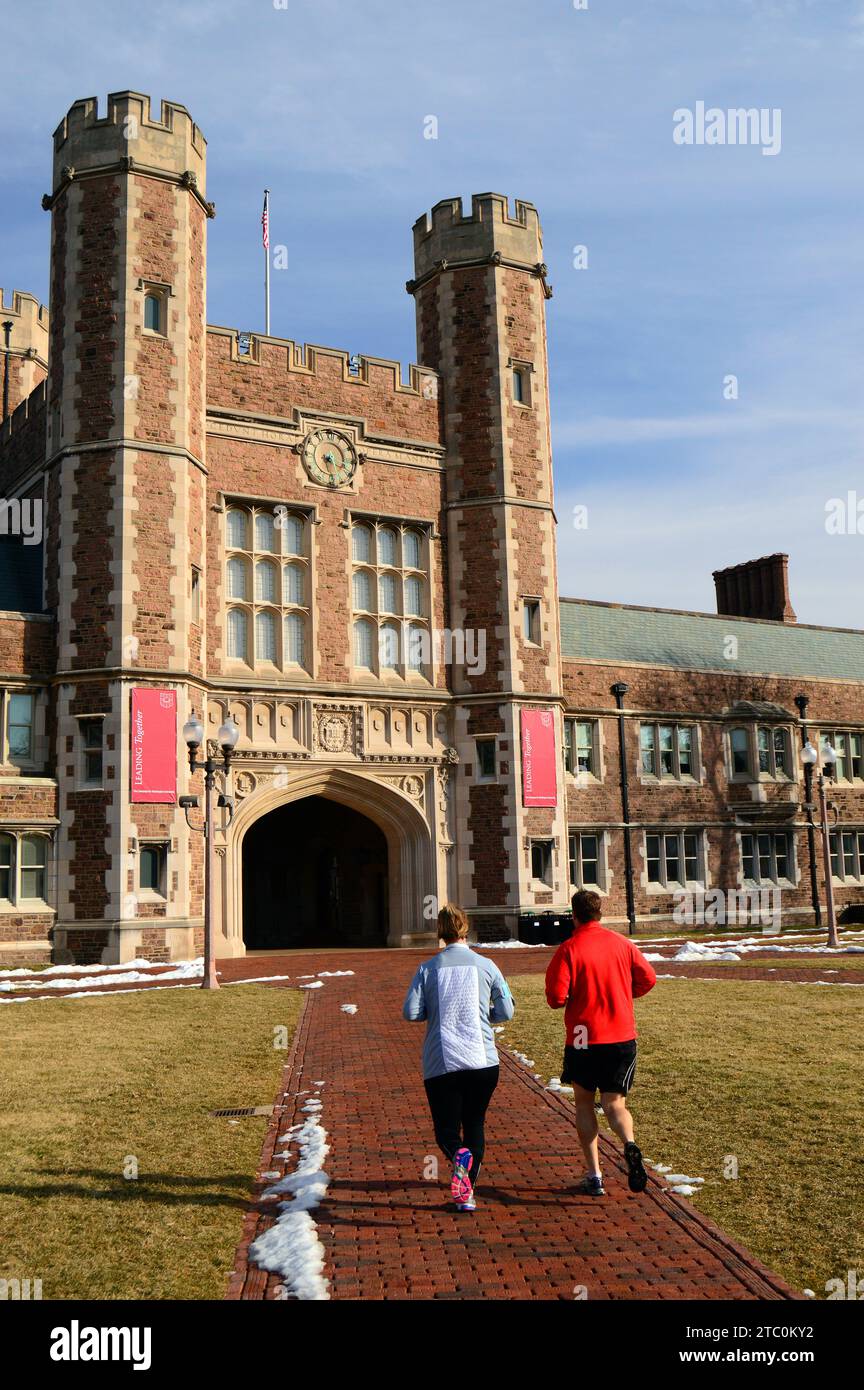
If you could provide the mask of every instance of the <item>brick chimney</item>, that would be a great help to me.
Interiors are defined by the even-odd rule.
[[[777,553],[714,572],[718,615],[763,619],[791,623],[796,622],[796,616],[791,604],[788,581],[788,554]]]

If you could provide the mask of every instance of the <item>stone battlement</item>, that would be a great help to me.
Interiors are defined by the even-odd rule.
[[[375,385],[393,392],[409,393],[436,400],[438,395],[438,373],[430,368],[412,363],[408,365],[408,381],[403,381],[403,364],[397,360],[348,353],[344,350],[252,333],[246,334],[230,328],[208,325],[207,334],[213,347],[235,364],[243,364],[253,367],[278,366],[287,373],[313,377],[324,374],[332,378],[334,372],[345,382],[360,385]],[[240,354],[239,348],[240,337],[249,337],[249,353]]]
[[[542,233],[537,211],[533,204],[517,199],[512,217],[507,197],[496,192],[472,195],[470,216],[465,216],[461,197],[438,201],[429,214],[423,214],[415,223],[413,229],[415,261],[415,274],[418,279],[432,270],[443,260],[454,262],[483,262],[497,253],[503,258],[532,266],[542,262]]]
[[[0,286],[0,320],[12,322],[10,345],[13,352],[35,355],[47,365],[49,316],[47,307],[43,305],[31,294],[15,290],[11,291],[11,303],[7,301],[6,292]],[[0,337],[0,345],[5,340]]]
[[[165,100],[161,102],[159,119],[152,117],[150,97],[136,92],[124,91],[108,95],[106,115],[99,117],[97,98],[80,99],[73,104],[54,133],[54,192],[73,173],[113,166],[120,160],[130,159],[145,171],[149,169],[179,175],[189,172],[195,175],[198,191],[203,195],[205,190],[206,140],[184,106]]]

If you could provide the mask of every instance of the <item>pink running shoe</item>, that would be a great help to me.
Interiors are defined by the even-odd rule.
[[[469,1149],[463,1147],[458,1149],[454,1157],[454,1164],[451,1182],[451,1191],[454,1201],[460,1204],[470,1201],[473,1197],[473,1190],[469,1175],[473,1157]]]

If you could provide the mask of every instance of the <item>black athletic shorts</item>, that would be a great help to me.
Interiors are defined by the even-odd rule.
[[[614,1092],[626,1095],[632,1086],[635,1076],[637,1044],[634,1040],[607,1044],[592,1044],[580,1049],[566,1044],[561,1075],[562,1083],[575,1084],[589,1091]]]

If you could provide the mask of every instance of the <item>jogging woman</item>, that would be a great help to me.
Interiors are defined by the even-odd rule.
[[[423,1051],[424,1082],[438,1146],[453,1165],[451,1191],[459,1211],[476,1210],[475,1190],[485,1147],[484,1123],[486,1111],[499,1078],[499,1064],[491,1024],[513,1018],[514,1002],[503,975],[492,962],[471,950],[467,942],[469,924],[461,908],[448,903],[438,914],[439,938],[445,945],[436,957],[419,965],[405,1000],[403,1016],[407,1021],[428,1023]]]

